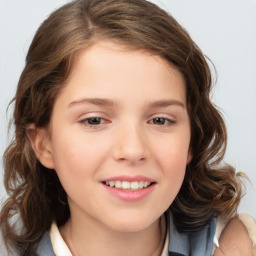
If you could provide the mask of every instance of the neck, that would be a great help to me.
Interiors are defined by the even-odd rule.
[[[73,256],[96,255],[100,255],[113,256],[118,255],[126,256],[130,255],[137,256],[149,256],[147,255],[158,256],[160,255],[165,241],[166,225],[164,217],[156,221],[151,225],[143,230],[136,232],[123,232],[112,230],[99,223],[94,223],[93,221],[85,222],[76,218],[72,218],[72,214],[70,219],[64,226],[59,229]]]

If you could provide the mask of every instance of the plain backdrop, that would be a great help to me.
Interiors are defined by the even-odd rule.
[[[220,107],[224,116],[228,130],[228,146],[225,161],[235,166],[237,170],[245,172],[251,180],[251,184],[247,183],[247,194],[243,199],[239,211],[249,213],[256,218],[256,169],[255,165],[256,157],[256,41],[256,0],[171,0],[164,0],[160,1],[153,1],[171,13],[186,29],[205,54],[212,60],[217,69],[218,77],[212,96],[213,101]],[[12,130],[7,134],[9,120],[12,108],[6,113],[7,106],[14,95],[19,76],[24,66],[25,57],[30,43],[37,28],[50,12],[68,1],[64,0],[0,0],[0,155],[2,155],[12,135]],[[6,195],[2,185],[3,166],[1,162],[0,171],[0,203]]]

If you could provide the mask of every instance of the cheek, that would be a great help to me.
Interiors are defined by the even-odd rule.
[[[169,154],[168,156],[162,157],[161,161],[160,159],[162,165],[162,169],[164,173],[164,175],[168,182],[177,185],[182,183],[185,173],[186,169],[186,163],[187,155],[180,154]]]
[[[159,147],[155,153],[158,155],[159,163],[160,164],[164,165],[164,169],[168,168],[168,167],[175,170],[176,169],[183,169],[186,167],[187,161],[189,157],[189,136],[186,136],[182,137],[175,137],[168,139],[165,140]]]
[[[88,149],[88,147],[80,141],[79,143],[71,138],[69,140],[65,139],[58,140],[53,141],[53,157],[55,165],[55,169],[60,177],[73,179],[78,178],[78,180],[82,176],[88,173],[88,165],[91,161],[90,160],[93,156],[92,151]]]
[[[189,140],[185,139],[178,139],[173,138],[171,141],[162,144],[155,153],[157,156],[156,158],[160,167],[162,171],[164,183],[166,187],[167,192],[166,196],[171,194],[171,196],[178,193],[183,181],[185,174],[188,156],[189,146]]]
[[[84,187],[85,185],[89,188],[92,184],[87,181],[97,182],[98,173],[107,156],[107,151],[109,147],[104,139],[98,140],[91,136],[84,136],[83,134],[79,133],[69,133],[69,137],[64,135],[56,137],[53,141],[53,152],[54,157],[55,169],[63,186],[68,193],[72,191],[77,189],[77,187]]]
[[[68,144],[67,140],[64,146],[63,143],[57,145],[61,147],[55,147],[54,150],[55,154],[54,155],[55,169],[62,185],[64,189],[67,193],[70,198],[84,197],[84,191],[90,191],[92,184],[95,179],[95,174],[97,167],[97,155],[94,150],[82,143],[77,144],[72,141]]]

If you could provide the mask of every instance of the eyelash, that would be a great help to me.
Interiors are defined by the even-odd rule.
[[[104,124],[104,123],[108,123],[109,122],[105,119],[100,117],[94,116],[96,117],[92,117],[86,118],[84,119],[79,121],[79,123],[83,124],[83,125],[95,128],[99,127],[99,126]],[[92,120],[95,119],[100,120],[100,122],[101,123],[91,124],[90,123],[91,119]],[[105,121],[103,123],[101,121]]]
[[[79,123],[84,124],[82,125],[88,126],[92,128],[96,129],[100,127],[106,123],[110,123],[110,121],[108,121],[105,119],[104,118],[95,116],[96,117],[91,117],[80,120]],[[164,117],[155,117],[148,121],[149,124],[153,124],[157,126],[168,126],[176,123],[175,121]],[[96,120],[96,125],[95,123],[93,124],[89,122],[92,121],[93,121],[93,118],[95,122]],[[159,122],[160,120],[160,124],[156,124],[157,118]]]
[[[151,123],[152,123],[158,126],[164,126],[168,125],[166,126],[170,125],[175,124],[175,121],[164,117],[156,117],[152,119],[148,122]],[[164,121],[164,124],[159,124],[161,125],[154,123],[154,120],[158,120],[156,119],[161,119],[161,121]]]

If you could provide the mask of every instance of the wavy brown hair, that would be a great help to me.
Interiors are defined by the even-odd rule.
[[[45,20],[36,33],[28,52],[26,59],[26,64],[19,81],[16,95],[13,101],[15,105],[13,118],[15,129],[15,136],[4,155],[4,183],[9,196],[1,211],[1,227],[6,244],[18,250],[21,255],[31,255],[34,246],[49,229],[54,219],[59,226],[64,224],[70,216],[66,194],[54,170],[47,169],[38,161],[32,148],[27,135],[27,126],[32,123],[37,127],[47,127],[50,121],[54,101],[65,84],[71,68],[74,55],[100,40],[109,40],[126,46],[131,50],[143,50],[160,56],[182,73],[185,79],[188,111],[191,124],[191,143],[190,148],[194,158],[187,167],[185,178],[179,193],[170,208],[175,220],[175,224],[179,231],[183,232],[199,230],[214,217],[223,214],[231,215],[236,212],[241,196],[241,183],[240,176],[235,174],[235,170],[230,166],[222,164],[227,142],[225,124],[219,112],[210,100],[212,81],[210,70],[204,55],[186,32],[171,15],[153,4],[144,0],[77,0],[69,3],[54,12]],[[19,233],[11,220],[15,214],[19,216],[23,229]]]

